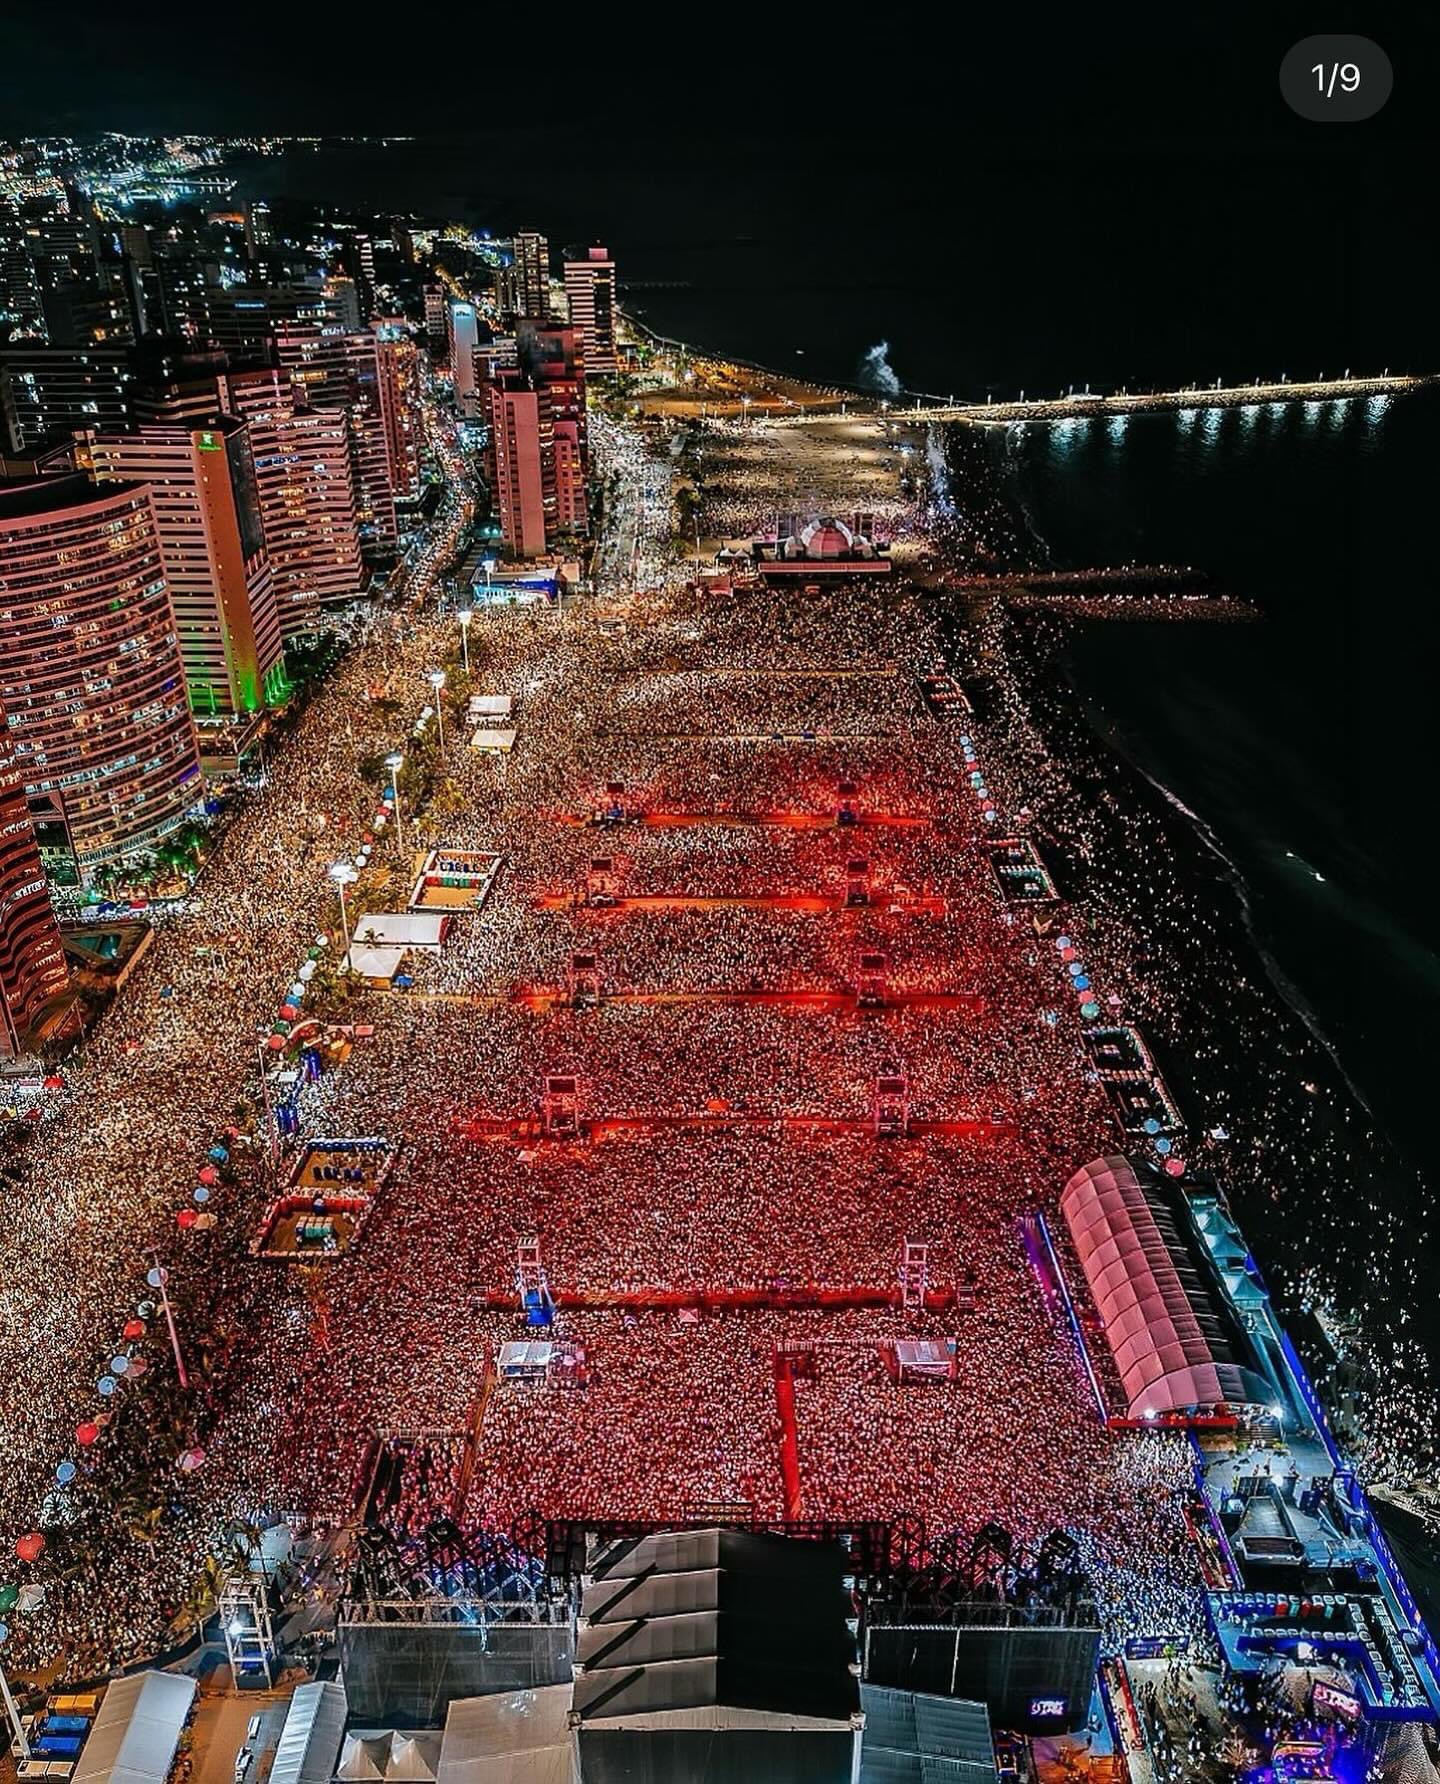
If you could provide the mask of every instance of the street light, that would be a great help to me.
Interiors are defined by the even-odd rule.
[[[182,1389],[188,1391],[189,1383],[181,1349],[172,1307],[167,1290],[168,1272],[162,1264],[157,1250],[152,1248],[150,1255],[153,1260],[153,1266],[147,1273],[146,1282],[158,1292],[166,1320],[177,1370],[177,1378]]]
[[[435,703],[438,731],[438,746],[441,757],[443,757],[445,747],[443,725],[443,703],[441,699],[441,691],[445,682],[444,670],[437,669],[428,672],[427,679],[435,694]]]
[[[347,957],[351,946],[351,942],[345,893],[345,886],[353,882],[359,877],[355,869],[348,861],[338,861],[329,868],[329,877],[338,885],[342,922],[342,932],[344,939]]]
[[[396,751],[386,756],[385,765],[390,774],[396,828],[397,844],[403,853],[403,826],[397,776],[399,769],[403,766],[404,758],[402,752]]]
[[[462,635],[462,650],[464,672],[468,679],[470,671],[468,652],[468,631],[473,618],[473,608],[460,610],[457,615]]]

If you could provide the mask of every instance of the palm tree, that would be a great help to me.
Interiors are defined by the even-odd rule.
[[[202,1564],[200,1572],[191,1585],[185,1600],[176,1615],[174,1627],[181,1629],[200,1629],[216,1609],[229,1572],[215,1555],[209,1553]]]

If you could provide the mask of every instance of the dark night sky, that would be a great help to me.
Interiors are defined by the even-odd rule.
[[[711,339],[716,303],[744,316],[744,335],[721,344],[759,356],[804,340],[843,376],[864,330],[901,334],[916,377],[937,357],[913,344],[927,324],[920,298],[959,277],[1043,266],[1065,284],[1066,376],[1189,375],[1208,365],[1323,365],[1336,356],[1430,365],[1436,360],[1433,227],[1440,89],[1440,6],[1379,4],[1358,17],[1288,4],[1078,9],[1055,24],[1052,0],[906,15],[897,10],[749,13],[709,0],[677,0],[649,21],[632,6],[604,13],[608,43],[597,52],[562,10],[332,3],[320,8],[223,0],[205,6],[18,0],[0,23],[0,134],[97,129],[405,134],[437,139],[408,160],[421,178],[373,202],[480,220],[498,231],[541,223],[556,241],[607,239],[635,278],[692,280],[711,310],[665,318],[678,333]],[[1306,124],[1284,106],[1276,77],[1284,51],[1311,33],[1360,29],[1386,47],[1397,74],[1393,98],[1379,118],[1354,126]],[[993,281],[968,295],[962,338],[984,336],[999,380],[1037,381],[1054,373],[1040,348],[1056,335],[1051,284]],[[935,376],[979,378],[963,354]],[[751,289],[724,297],[731,272]]]
[[[0,44],[0,133],[94,128],[385,132],[507,128],[512,110],[543,100],[550,112],[558,166],[569,136],[602,124],[622,141],[719,144],[738,133],[777,141],[832,141],[884,150],[885,99],[911,96],[935,101],[939,135],[983,131],[1127,147],[1158,139],[1205,148],[1218,142],[1315,141],[1280,105],[1274,75],[1283,51],[1299,37],[1321,30],[1363,30],[1385,44],[1397,69],[1397,94],[1371,137],[1423,139],[1440,89],[1440,24],[1429,4],[1367,6],[1362,18],[1285,4],[1083,9],[1052,23],[1053,6],[993,6],[977,19],[969,6],[927,16],[874,11],[850,25],[851,8],[747,12],[728,6],[677,3],[647,21],[633,6],[606,12],[608,45],[597,51],[559,9],[485,9],[461,5],[285,7],[220,1],[204,8],[132,0],[21,2],[5,7]],[[854,95],[852,103],[815,104],[828,84]]]

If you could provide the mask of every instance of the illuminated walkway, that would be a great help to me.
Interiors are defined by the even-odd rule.
[[[1193,386],[1169,391],[1093,393],[1072,391],[1052,398],[961,405],[927,404],[886,408],[887,419],[910,422],[954,422],[998,426],[1023,421],[1041,422],[1096,415],[1124,414],[1179,409],[1218,408],[1303,401],[1329,401],[1371,396],[1399,394],[1436,381],[1435,373],[1415,376],[1385,373],[1371,377],[1347,377],[1307,382],[1259,382],[1236,386]],[[785,418],[776,425],[789,426],[835,422],[834,413],[808,413]]]

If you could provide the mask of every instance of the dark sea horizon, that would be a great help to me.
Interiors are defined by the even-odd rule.
[[[643,181],[597,173],[565,183],[470,136],[336,148],[234,165],[245,193],[466,221],[502,237],[518,227],[543,228],[557,256],[565,245],[603,239],[616,256],[625,307],[657,331],[804,377],[965,397],[1361,372],[1440,370],[1433,307],[1408,258],[1414,223],[1405,193],[1356,161],[1203,152],[1136,156],[1100,147],[977,143],[947,176],[952,222],[936,225],[935,181],[897,175],[896,157],[869,153],[848,167],[827,166],[828,140],[795,150],[782,178],[764,136],[728,141],[725,190],[711,190],[681,153],[647,161]],[[1042,558],[1060,567],[1132,561],[1190,563],[1261,611],[1258,625],[1089,625],[1075,637],[1067,668],[1096,725],[1190,813],[1244,881],[1251,928],[1278,981],[1335,1050],[1340,1066],[1412,1165],[1436,1177],[1427,1092],[1440,1006],[1440,963],[1428,867],[1433,747],[1429,718],[1440,608],[1430,522],[1440,390],[1383,400],[1159,415],[990,434],[993,475]]]
[[[1187,812],[1243,883],[1248,923],[1278,987],[1332,1049],[1340,1067],[1405,1158],[1434,1181],[1435,1151],[1428,1098],[1440,1011],[1440,963],[1431,872],[1432,684],[1440,627],[1426,525],[1440,390],[1389,398],[1163,414],[994,432],[989,443],[998,481],[1056,567],[1127,562],[1196,564],[1219,590],[1245,597],[1260,611],[1258,624],[1090,622],[1076,630],[1065,666],[1096,727]]]

